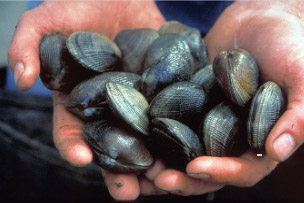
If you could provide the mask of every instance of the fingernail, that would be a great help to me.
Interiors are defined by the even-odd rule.
[[[275,140],[273,147],[274,147],[275,152],[280,159],[282,161],[286,160],[293,152],[295,150],[296,144],[296,143],[292,135],[288,133],[285,133],[283,134]]]
[[[188,173],[187,175],[195,178],[199,178],[205,180],[207,180],[211,178],[212,177],[208,174],[201,172],[199,173]]]
[[[14,70],[14,79],[16,87],[18,88],[18,84],[21,77],[25,70],[25,69],[24,65],[20,62],[18,62],[15,67]]]

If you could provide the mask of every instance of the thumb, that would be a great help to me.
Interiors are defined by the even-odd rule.
[[[39,7],[35,9],[27,12],[23,14],[18,23],[15,33],[8,51],[8,63],[14,72],[14,76],[16,87],[21,90],[27,90],[31,88],[39,75],[40,66],[39,57],[39,51],[38,49],[40,40],[43,34],[47,33],[46,26],[47,22],[43,20],[44,26],[42,23],[41,19],[48,19],[41,15]],[[40,18],[35,17],[38,13]]]
[[[288,98],[288,104],[287,109],[277,122],[274,127],[271,131],[267,139],[266,146],[266,150],[268,155],[275,160],[279,161],[283,161],[290,157],[297,148],[303,143],[304,139],[304,103],[303,96],[304,88],[299,88],[295,91],[290,91]]]

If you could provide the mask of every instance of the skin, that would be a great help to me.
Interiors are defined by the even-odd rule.
[[[256,60],[260,69],[262,81],[271,80],[279,84],[286,94],[288,99],[287,109],[271,131],[267,139],[266,148],[267,153],[258,158],[252,151],[248,151],[239,157],[215,157],[201,156],[187,164],[186,173],[166,168],[160,160],[156,161],[152,168],[145,173],[144,177],[138,177],[133,174],[112,174],[108,171],[102,170],[105,182],[113,198],[117,200],[134,200],[140,195],[165,194],[169,192],[178,195],[197,195],[218,190],[226,185],[232,185],[240,187],[249,187],[254,185],[273,170],[279,162],[286,160],[303,142],[304,122],[303,116],[304,110],[303,94],[304,90],[303,29],[303,18],[304,2],[236,2],[227,8],[207,35],[205,39],[208,47],[209,61],[211,61],[219,51],[235,47],[243,48],[250,52]],[[35,9],[25,13],[20,19],[8,53],[8,61],[14,72],[16,85],[21,91],[31,88],[39,74],[38,44],[44,34],[59,32],[68,35],[75,31],[84,30],[99,32],[113,39],[116,34],[123,29],[148,27],[158,29],[165,21],[153,2],[136,2],[46,2]],[[76,118],[64,109],[65,95],[58,92],[53,92],[54,112],[54,141],[62,157],[74,165],[82,166],[92,162],[92,153],[81,137],[81,129],[84,123]],[[282,145],[275,145],[276,141],[280,139],[281,135],[288,133]],[[25,66],[25,72],[17,66],[21,63]],[[279,146],[281,152],[277,151],[275,146]]]

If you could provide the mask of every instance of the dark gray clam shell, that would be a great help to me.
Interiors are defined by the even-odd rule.
[[[180,23],[176,21],[169,21],[165,23],[164,23],[162,27],[161,27],[158,32],[161,36],[163,34],[174,33],[178,34],[184,37],[188,44],[191,51],[192,56],[193,56],[195,64],[195,70],[197,70],[207,65],[208,64],[207,51],[207,47],[204,40],[201,36],[201,34],[199,30],[198,29],[189,27]]]
[[[133,88],[129,86],[124,85],[110,82],[106,84],[107,96],[107,102],[115,116],[120,119],[126,122],[130,127],[139,132],[145,135],[148,135],[149,127],[149,120],[147,112],[149,105],[144,96],[140,92]]]
[[[106,102],[106,83],[111,82],[119,83],[127,85],[139,89],[139,84],[141,77],[138,75],[133,73],[119,72],[105,72],[94,77],[77,85],[70,93],[66,101],[65,106],[68,110],[76,115],[82,119],[86,121],[97,119],[103,119],[107,118],[110,112],[108,105]]]
[[[150,141],[149,147],[152,153],[157,157],[165,161],[168,167],[184,171],[186,166],[190,161],[199,156],[202,155],[203,149],[198,137],[189,127],[182,123],[178,121],[167,118],[156,118],[152,120],[151,128]]]
[[[260,86],[253,99],[251,104],[250,111],[248,118],[247,126],[248,136],[248,142],[252,150],[253,150],[257,153],[265,153],[265,144],[269,133],[277,121],[284,111],[286,107],[286,100],[282,91],[280,87],[276,83],[269,81]]]
[[[97,33],[91,32],[87,32],[84,31],[80,32],[73,32],[67,40],[66,44],[69,51],[74,58],[87,69],[98,72],[102,72],[112,70],[114,69],[116,62],[117,64],[121,57],[121,52],[115,43],[106,37]]]
[[[190,81],[198,84],[207,92],[205,93],[209,93],[214,86],[216,85],[216,80],[214,75],[213,70],[212,64],[210,64],[195,72],[191,78],[191,80]]]
[[[94,155],[94,162],[103,168],[108,170],[114,173],[141,173],[148,169],[153,163],[153,158],[139,135],[132,131],[129,131],[118,126],[114,126],[103,120],[91,122],[86,124],[83,129],[83,135],[84,139],[89,146],[92,150]]]
[[[124,30],[117,34],[116,38],[115,36],[114,42],[118,45],[122,53],[122,70],[127,72],[131,72],[135,73],[140,74],[143,72],[143,63],[145,54],[148,48],[155,39],[159,36],[157,32],[155,30],[148,28],[145,28],[141,29],[132,29]]]
[[[192,56],[188,45],[184,38],[176,34],[166,34],[157,38],[151,45],[148,49],[146,54],[145,63],[145,70],[142,76],[141,84],[143,84],[141,88],[143,93],[150,102],[154,96],[165,87],[173,83],[180,81],[186,81],[190,80],[194,70],[194,64]]]
[[[180,121],[184,122],[188,122],[203,112],[204,106],[207,102],[207,95],[203,89],[197,84],[190,82],[179,82],[171,85],[162,90],[152,101],[149,108],[149,114],[151,118],[160,117],[169,118]]]
[[[92,75],[84,70],[72,57],[69,53],[66,47],[66,37],[58,33],[56,34],[45,35],[42,39],[39,45],[40,71],[40,77],[45,87],[51,90],[55,90],[64,92],[68,92],[79,82],[92,76]]]
[[[200,131],[200,137],[203,141],[204,147],[206,151],[207,155],[220,157],[225,156],[237,156],[241,154],[247,148],[246,142],[246,138],[243,126],[241,122],[241,118],[239,114],[231,105],[224,103],[220,103],[214,108],[208,112],[201,124]]]
[[[252,98],[256,91],[258,87],[258,83],[259,75],[258,67],[252,55],[246,51],[242,49],[230,49],[227,51],[223,51],[218,54],[214,59],[213,66],[214,74],[219,85],[223,91],[232,102],[242,107]]]

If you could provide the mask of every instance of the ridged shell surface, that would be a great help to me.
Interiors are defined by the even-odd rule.
[[[100,72],[108,71],[113,69],[115,64],[118,62],[121,57],[121,52],[115,43],[106,37],[97,33],[92,32],[88,32],[82,31],[84,32],[74,32],[68,39],[66,44],[69,51],[74,58],[81,64],[90,70]]]
[[[256,91],[258,87],[259,72],[255,60],[250,53],[242,49],[230,49],[227,51],[223,51],[218,54],[214,59],[213,66],[214,74],[219,85],[223,91],[233,103],[237,104],[243,107],[252,98]]]
[[[103,115],[108,115],[102,113],[108,112],[108,106],[106,102],[106,83],[113,82],[122,84],[130,86],[136,89],[139,89],[139,84],[141,77],[138,75],[133,73],[119,72],[105,72],[94,77],[79,84],[75,87],[73,89],[69,95],[66,101],[65,105],[68,110],[81,118],[81,119],[86,120],[97,119],[95,118],[101,119]]]
[[[138,91],[132,87],[116,83],[110,82],[106,84],[107,96],[107,101],[111,109],[116,116],[124,121],[135,130],[145,135],[148,135],[149,127],[149,121],[147,112],[149,105],[144,96]]]
[[[148,49],[146,54],[145,63],[145,70],[142,76],[141,85],[142,83],[142,92],[150,102],[154,96],[165,87],[173,83],[180,81],[189,81],[194,70],[194,64],[189,47],[186,41],[180,36],[176,34],[166,34],[157,38],[151,45]]]
[[[255,152],[260,153],[265,153],[265,145],[267,137],[269,133],[285,109],[286,107],[286,100],[282,91],[280,87],[276,83],[269,81],[260,86],[253,99],[251,104],[250,111],[248,118],[247,126],[248,134],[248,141],[250,146]]]
[[[159,36],[157,32],[155,30],[147,28],[143,28],[145,29],[130,29],[121,31],[115,38],[115,42],[118,46],[120,49],[122,53],[122,70],[127,72],[131,72],[141,74],[143,71],[143,63],[145,54],[148,48],[155,39]]]
[[[200,137],[203,141],[204,145],[207,155],[212,156],[219,156],[217,157],[239,155],[243,150],[246,145],[246,137],[243,132],[240,117],[230,105],[223,103],[221,103],[214,108],[215,109],[210,110],[203,121],[201,125],[200,133]]]
[[[149,114],[151,118],[159,117],[170,118],[175,120],[184,121],[188,121],[199,114],[202,113],[204,106],[207,102],[207,95],[203,89],[197,84],[190,82],[179,82],[171,85],[162,90],[152,101],[149,108]]]
[[[143,142],[139,135],[131,131],[121,128],[121,126],[114,126],[109,123],[103,120],[99,120],[86,124],[83,129],[83,135],[84,139],[93,151],[94,157],[94,161],[100,166],[105,169],[109,170],[114,173],[141,173],[148,169],[153,163],[153,158]]]

